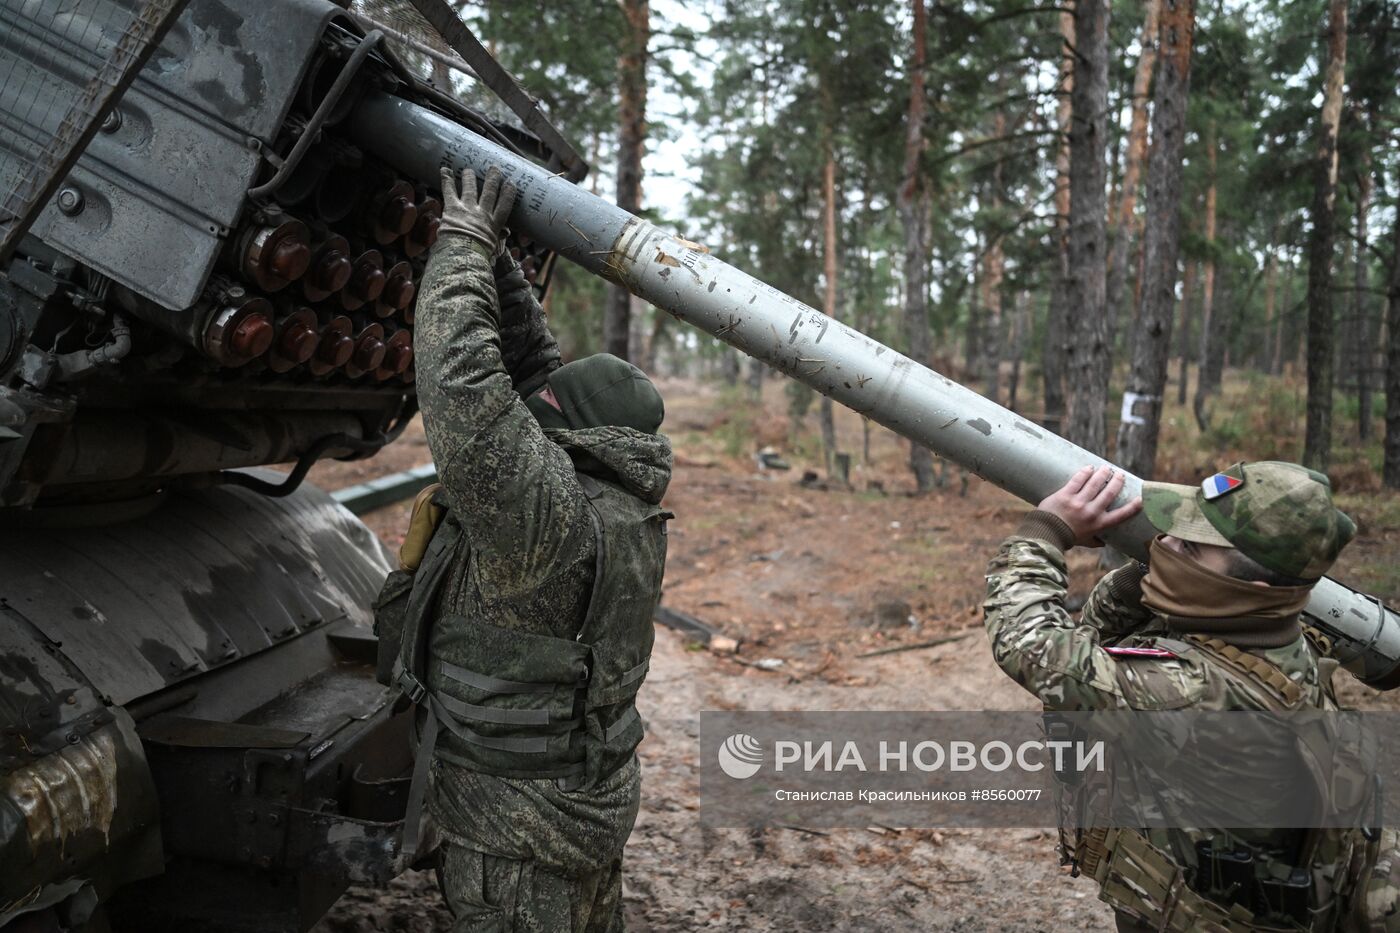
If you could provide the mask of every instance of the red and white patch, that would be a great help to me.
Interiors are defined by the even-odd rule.
[[[1173,651],[1163,648],[1156,647],[1108,646],[1103,649],[1106,653],[1115,658],[1169,660],[1179,658]]]

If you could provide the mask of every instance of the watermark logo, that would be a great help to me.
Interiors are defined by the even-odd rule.
[[[764,755],[762,745],[749,734],[737,733],[729,736],[721,746],[718,752],[718,762],[723,772],[728,776],[735,779],[746,779],[755,775],[762,766]]]
[[[1110,710],[1090,712],[988,711],[705,711],[700,714],[700,824],[710,827],[793,825],[818,828],[871,826],[1004,827],[1271,827],[1352,828],[1377,822],[1370,807],[1388,808],[1380,825],[1400,825],[1400,794],[1361,802],[1364,795],[1343,795],[1318,807],[1317,779],[1297,750],[1328,740],[1312,757],[1337,759],[1351,786],[1370,788],[1380,776],[1400,769],[1400,711],[1386,713]],[[1280,780],[1309,792],[1279,794]]]

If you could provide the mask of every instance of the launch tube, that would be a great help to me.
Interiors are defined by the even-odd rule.
[[[386,93],[371,93],[349,119],[350,133],[363,148],[426,185],[436,185],[441,166],[473,169],[479,177],[496,165],[519,190],[510,225],[556,253],[863,415],[957,463],[1028,502],[1037,504],[1084,465],[1109,465],[1107,461],[725,263],[700,246],[644,221],[438,114]],[[1315,587],[1306,611],[1312,623],[1332,640],[1332,654],[1365,683],[1385,689],[1400,685],[1400,616],[1374,599],[1325,577]],[[1118,550],[1142,560],[1154,530],[1141,514],[1103,535]],[[1139,495],[1142,480],[1129,474],[1120,501]]]

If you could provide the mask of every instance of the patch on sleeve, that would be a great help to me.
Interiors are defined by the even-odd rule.
[[[1176,653],[1168,649],[1156,647],[1107,646],[1102,649],[1108,654],[1116,659],[1143,659],[1174,660],[1179,657]]]

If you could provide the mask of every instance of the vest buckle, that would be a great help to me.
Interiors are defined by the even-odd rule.
[[[419,704],[427,694],[427,687],[408,671],[404,670],[399,673],[395,683],[399,690],[415,705]]]

